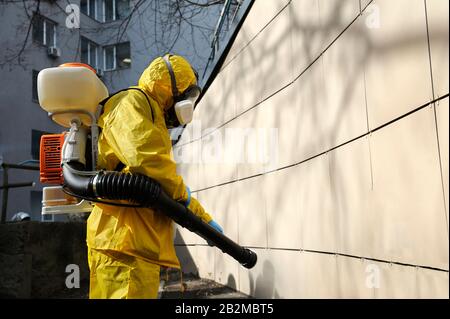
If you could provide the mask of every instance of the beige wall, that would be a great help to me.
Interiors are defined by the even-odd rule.
[[[195,123],[187,128],[197,134],[184,134],[174,151],[180,165],[180,173],[203,205],[224,228],[227,235],[241,245],[252,247],[258,254],[258,264],[249,271],[187,230],[181,229],[175,243],[191,255],[201,276],[215,280],[257,297],[280,298],[449,298],[449,225],[448,218],[449,98],[438,99],[448,93],[448,22],[449,2],[445,0],[276,0],[256,0],[219,74],[196,109]],[[236,154],[241,144],[232,138],[212,150],[211,139],[225,137],[230,128],[260,128],[279,143],[270,145],[270,163],[211,161],[210,153]],[[263,139],[250,140],[244,144],[244,151],[254,154]],[[213,132],[203,130],[212,127],[218,128]]]

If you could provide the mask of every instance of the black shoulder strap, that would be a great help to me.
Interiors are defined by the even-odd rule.
[[[129,90],[135,90],[139,91],[144,94],[145,97],[147,101],[148,102],[152,117],[152,122],[154,122],[154,114],[152,106],[150,101],[147,95],[142,89],[138,88],[130,87],[131,88],[126,88],[118,91],[116,92],[104,99],[98,104],[102,106],[102,109],[100,115],[103,114],[104,107],[110,98],[122,92]]]

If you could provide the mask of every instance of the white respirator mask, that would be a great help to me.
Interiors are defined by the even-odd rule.
[[[188,124],[192,121],[193,117],[194,108],[197,101],[201,93],[201,89],[196,85],[191,86],[185,90],[182,94],[179,94],[176,83],[175,75],[169,60],[170,55],[165,55],[163,59],[169,71],[171,79],[172,92],[174,101],[174,106],[169,109],[166,115],[166,123],[168,127],[175,127]],[[197,73],[193,70],[196,77],[198,79]]]
[[[182,99],[175,103],[174,108],[177,118],[181,125],[187,124],[191,122],[193,117],[194,107],[197,100],[200,95],[200,90],[196,85],[187,89],[182,95]]]

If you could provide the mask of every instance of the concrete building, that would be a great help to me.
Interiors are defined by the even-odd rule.
[[[57,66],[63,63],[80,61],[89,64],[96,69],[111,93],[136,84],[142,72],[154,58],[169,51],[180,54],[188,58],[200,74],[204,74],[205,68],[211,51],[209,34],[211,34],[220,15],[221,5],[212,6],[198,11],[189,22],[200,27],[194,28],[182,21],[179,25],[170,25],[171,21],[164,15],[171,2],[132,0],[107,0],[43,1],[32,0],[23,2],[11,1],[0,2],[0,116],[0,158],[6,163],[32,163],[38,161],[40,136],[44,133],[57,133],[63,129],[53,123],[39,106],[36,85],[37,74],[41,69]],[[29,213],[33,220],[41,220],[40,211],[43,186],[39,183],[38,172],[18,170],[9,170],[9,182],[37,182],[34,188],[17,188],[9,190],[7,220],[20,211]],[[80,16],[78,20],[73,16]],[[79,29],[76,25],[79,20]]]
[[[181,172],[199,200],[223,227],[226,234],[241,245],[252,248],[259,256],[255,269],[245,269],[219,250],[208,246],[204,240],[180,228],[177,244],[185,259],[185,272],[198,271],[201,277],[212,279],[259,298],[449,298],[448,166],[449,150],[449,55],[448,42],[449,2],[444,0],[286,0],[272,1],[256,0],[219,73],[195,111],[196,122],[187,127],[175,150],[182,164]]]

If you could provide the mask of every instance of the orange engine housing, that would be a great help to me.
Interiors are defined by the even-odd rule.
[[[62,173],[61,161],[62,157],[62,150],[65,138],[65,134],[52,134],[50,135],[42,135],[40,142],[40,181],[41,183],[62,185],[64,181]]]

